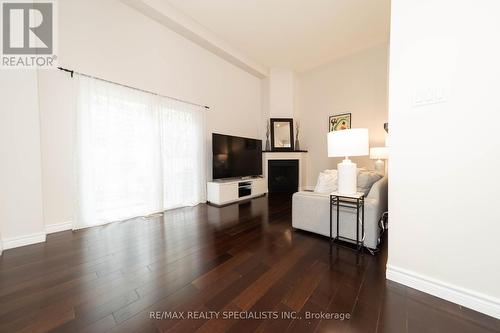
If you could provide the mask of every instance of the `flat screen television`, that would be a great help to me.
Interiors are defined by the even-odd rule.
[[[212,138],[213,164],[213,179],[259,176],[262,175],[262,140],[232,136],[213,133]]]

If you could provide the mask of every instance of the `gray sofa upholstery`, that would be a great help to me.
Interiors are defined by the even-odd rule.
[[[293,228],[307,231],[327,236],[329,236],[329,194],[302,191],[293,194],[292,213],[292,224]],[[365,200],[365,245],[370,248],[374,249],[378,247],[378,240],[380,233],[380,229],[378,223],[382,214],[387,211],[387,187],[388,183],[387,176],[374,183]],[[340,207],[340,236],[356,239],[356,234],[355,220],[356,218],[356,210]],[[333,209],[333,236],[336,237],[336,229],[335,225],[336,211]]]

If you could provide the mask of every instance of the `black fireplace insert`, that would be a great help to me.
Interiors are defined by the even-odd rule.
[[[293,193],[298,191],[299,163],[297,159],[291,160],[268,160],[268,187],[269,193]]]

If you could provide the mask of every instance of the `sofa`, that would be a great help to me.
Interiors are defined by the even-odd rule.
[[[319,193],[307,191],[301,191],[293,194],[292,205],[292,224],[293,228],[307,231],[326,236],[330,235],[329,216],[329,194]],[[374,249],[378,248],[381,230],[379,226],[379,222],[383,213],[387,211],[387,192],[388,182],[387,177],[383,177],[372,185],[365,199],[365,246]],[[356,239],[356,209],[340,207],[340,236]],[[332,207],[332,213],[333,223],[332,234],[334,238],[336,235],[336,207]]]

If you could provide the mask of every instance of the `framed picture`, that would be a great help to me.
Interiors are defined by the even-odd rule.
[[[344,113],[346,114],[342,114],[334,115],[329,117],[329,132],[347,129],[351,129],[351,113]]]

